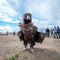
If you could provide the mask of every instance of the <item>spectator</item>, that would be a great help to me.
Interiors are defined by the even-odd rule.
[[[15,35],[15,30],[13,33],[14,37]]]
[[[6,34],[8,37],[8,30]]]
[[[46,30],[46,36],[49,37],[50,35],[50,31],[48,27]]]
[[[50,32],[50,37],[53,37],[53,29],[51,27]]]
[[[54,32],[54,38],[57,38],[57,29],[55,25],[53,30]]]
[[[60,38],[60,29],[58,25],[57,28],[57,38]]]

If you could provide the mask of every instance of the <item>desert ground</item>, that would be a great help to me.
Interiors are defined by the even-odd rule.
[[[7,36],[3,35],[4,36],[0,36],[0,60],[6,60],[15,54],[19,54],[19,56],[17,60],[60,60],[60,39],[55,39],[52,37],[53,38],[49,37],[48,39],[46,36],[42,44],[38,43],[36,43],[36,45],[34,47],[34,54],[30,52],[30,48],[28,44],[27,51],[23,52],[24,46],[22,40],[21,42],[16,34],[16,36],[10,35]]]

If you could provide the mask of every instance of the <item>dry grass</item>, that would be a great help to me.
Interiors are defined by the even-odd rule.
[[[30,49],[28,45],[27,51],[23,52],[23,47],[24,49],[23,42],[20,42],[19,38],[17,37],[19,36],[14,36],[10,35],[8,36],[0,36],[0,60],[5,60],[9,59],[7,60],[11,59],[9,60],[14,59],[16,60],[15,58],[17,58],[17,60],[46,60],[50,59],[48,60],[60,60],[60,39],[49,38],[45,38],[42,44],[37,44],[36,42],[36,45],[34,47],[34,54],[30,52]]]

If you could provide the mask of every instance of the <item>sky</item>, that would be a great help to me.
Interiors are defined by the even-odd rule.
[[[48,27],[49,28],[53,28],[55,26],[59,26],[60,28],[60,0],[0,0],[0,32],[4,32],[8,31],[11,32],[15,31],[18,32],[20,30],[19,23],[23,23],[23,14],[27,13],[31,13],[32,15],[32,22],[36,27],[37,25],[38,30],[40,31],[46,29]]]

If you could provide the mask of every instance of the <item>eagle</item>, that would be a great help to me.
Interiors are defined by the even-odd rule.
[[[32,18],[30,13],[26,13],[26,14],[25,13],[23,18],[23,24],[21,24],[19,26],[21,28],[21,31],[18,32],[18,37],[19,37],[20,41],[23,41],[23,44],[24,44],[25,48],[26,49],[27,46],[29,44],[31,48],[32,53],[33,52],[33,46],[35,46],[36,43],[40,43],[41,44],[43,41],[45,37],[45,33],[42,32],[40,32],[37,30],[37,27],[33,23],[30,22],[32,21]],[[27,16],[28,16],[28,17]],[[24,51],[25,51],[25,50]]]

